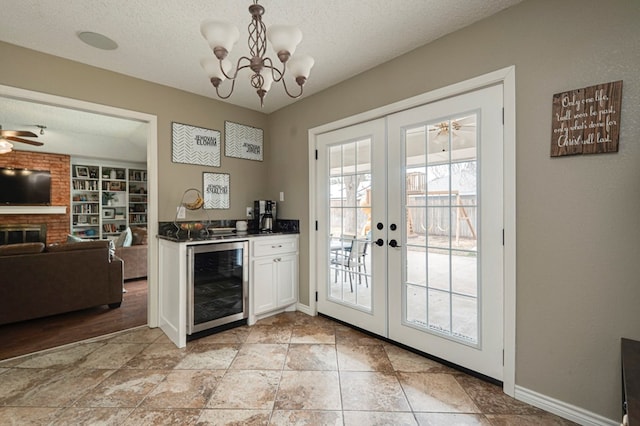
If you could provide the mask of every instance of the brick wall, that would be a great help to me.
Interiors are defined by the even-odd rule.
[[[66,155],[24,151],[13,151],[6,154],[0,154],[0,167],[24,168],[38,170],[48,170],[51,174],[51,206],[67,206],[67,214],[39,214],[17,215],[0,215],[0,224],[47,224],[47,244],[63,242],[70,231],[70,157]]]

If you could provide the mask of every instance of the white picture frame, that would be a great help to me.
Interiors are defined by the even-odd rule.
[[[103,219],[114,219],[115,217],[115,209],[113,208],[103,208],[103,213],[102,215]]]
[[[89,178],[89,168],[86,166],[75,166],[76,177],[81,178]]]
[[[203,209],[230,209],[230,175],[225,173],[217,173],[203,172],[203,194],[204,202]]]
[[[263,161],[263,131],[262,129],[227,121],[225,121],[225,156],[257,161]]]
[[[201,165],[215,167],[220,167],[220,157],[221,133],[216,130],[203,128],[180,123],[172,122],[172,162],[179,163]]]

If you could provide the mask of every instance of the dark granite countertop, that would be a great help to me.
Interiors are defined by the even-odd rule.
[[[217,241],[235,239],[247,239],[251,238],[284,235],[292,235],[299,234],[299,232],[285,231],[287,232],[259,232],[255,231],[243,232],[234,232],[222,233],[213,232],[208,235],[192,235],[191,237],[183,236],[158,235],[158,238],[164,240],[182,243],[183,242]]]
[[[299,234],[299,220],[287,220],[277,219],[273,232],[265,232],[257,230],[251,220],[249,223],[249,229],[245,232],[241,232],[235,231],[235,221],[212,221],[212,223],[202,224],[202,229],[194,229],[190,231],[178,228],[174,222],[160,222],[158,238],[169,241],[182,243],[183,242],[189,242],[218,241],[236,239],[246,239],[258,237],[295,234]],[[183,222],[179,224],[190,222]]]

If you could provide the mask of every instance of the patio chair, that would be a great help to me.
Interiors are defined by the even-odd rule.
[[[344,249],[334,251],[334,255],[331,259],[331,265],[335,266],[335,276],[334,281],[337,282],[337,276],[340,269],[344,273],[349,275],[350,289],[353,293],[353,276],[357,271],[358,275],[358,283],[362,285],[362,275],[364,275],[366,287],[368,288],[368,279],[365,261],[368,245],[368,241],[361,241],[354,238],[351,242],[350,246],[344,247]]]

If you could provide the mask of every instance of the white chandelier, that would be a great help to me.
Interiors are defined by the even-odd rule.
[[[288,96],[296,98],[302,95],[304,85],[314,64],[314,59],[307,55],[300,55],[293,57],[296,48],[302,39],[302,33],[297,27],[286,25],[273,25],[268,30],[262,20],[265,9],[255,0],[249,7],[252,20],[248,27],[249,33],[248,43],[250,56],[243,56],[236,62],[235,71],[231,72],[233,64],[226,58],[239,38],[238,28],[229,23],[215,20],[206,20],[201,25],[201,33],[208,42],[215,56],[201,60],[201,64],[220,98],[225,99],[229,98],[233,92],[238,72],[249,67],[253,73],[250,79],[251,85],[256,91],[260,99],[261,107],[264,103],[264,97],[271,88],[272,83],[282,82],[284,89]],[[288,90],[284,77],[286,72],[293,75],[299,87],[299,93],[293,94]],[[266,56],[267,44],[267,38],[283,66],[281,70],[276,67],[270,57]],[[221,95],[219,87],[226,78],[232,81],[230,92],[226,95]]]

